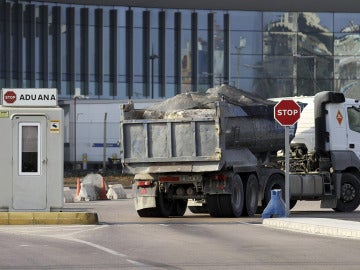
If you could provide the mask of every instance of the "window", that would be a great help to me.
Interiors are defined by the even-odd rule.
[[[39,123],[20,123],[19,126],[19,175],[40,175],[40,125]]]
[[[350,107],[347,109],[348,113],[348,118],[349,126],[350,130],[352,130],[360,133],[360,107],[358,107],[352,106],[354,107]]]

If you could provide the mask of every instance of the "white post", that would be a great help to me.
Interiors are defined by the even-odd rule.
[[[285,196],[286,212],[286,216],[289,216],[290,210],[290,190],[289,171],[289,154],[290,150],[289,141],[289,126],[285,126]]]

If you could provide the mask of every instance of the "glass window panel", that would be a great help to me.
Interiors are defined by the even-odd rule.
[[[142,45],[143,47],[142,38],[142,29],[138,28],[137,28],[135,29],[134,30],[134,47],[133,51],[134,59],[134,75],[141,76],[142,76],[143,72],[143,50]]]
[[[165,98],[169,98],[174,96],[175,94],[175,84],[170,82],[170,79],[169,81],[167,77],[167,82],[165,90]]]
[[[150,27],[153,28],[158,28],[159,24],[159,12],[162,10],[156,9],[151,9],[150,12]]]
[[[19,170],[20,175],[27,174],[39,174],[40,172],[40,140],[39,127],[40,127],[38,123],[19,123],[19,138],[20,142],[19,147],[19,166],[20,172]]]
[[[125,28],[121,27],[122,28],[118,28],[117,44],[118,48],[117,47],[118,57],[118,62],[117,60],[118,66],[118,73],[121,75],[125,75],[126,73],[126,46],[125,41],[126,43],[125,35],[126,37]]]
[[[80,30],[81,26],[80,25],[76,25],[75,28],[75,73],[76,75],[80,75],[81,71],[80,69],[81,67],[81,51],[82,43],[84,42],[86,42],[81,40],[81,35]]]
[[[352,56],[348,57],[336,57],[335,62],[335,77],[336,79],[347,80],[356,80],[360,79],[360,58],[359,56],[353,57],[355,56]]]
[[[263,53],[267,55],[291,55],[291,56],[297,53],[297,37],[296,33],[292,32],[265,32],[263,38]]]
[[[145,98],[143,94],[143,90],[145,86],[142,82],[140,82],[138,81],[143,79],[141,78],[137,78],[135,75],[134,77],[134,81],[135,81],[133,85],[133,96],[130,98],[135,99],[140,99]]]
[[[53,60],[54,54],[53,55],[54,46],[53,48],[54,34],[54,25],[52,24],[48,24],[48,68],[49,74],[53,72]],[[50,8],[49,10],[51,10]],[[50,20],[51,22],[51,19]]]
[[[174,29],[174,15],[175,11],[173,10],[166,10],[165,15],[166,13],[165,18],[166,22],[165,22],[167,30],[168,29]]]
[[[296,32],[297,30],[297,13],[295,12],[264,12],[263,15],[263,30],[265,31],[286,32]]]
[[[332,13],[316,13],[304,12],[300,12],[298,15],[298,31],[301,32],[332,32],[334,27],[333,26],[333,17]]]
[[[61,62],[62,72],[65,73],[66,73],[67,65],[67,53],[69,50],[68,46],[67,45],[67,26],[66,24],[62,24],[61,27]]]
[[[334,31],[343,33],[345,32],[347,33],[360,32],[360,18],[359,13],[335,13],[334,16]]]
[[[208,69],[208,60],[209,56],[208,45],[208,32],[205,30],[199,30],[198,33],[198,70],[199,84],[208,84],[208,76],[209,78]]]
[[[193,12],[186,10],[181,10],[181,28],[184,30],[188,30],[192,28],[191,23],[191,13]]]
[[[191,76],[192,71],[191,66],[191,53],[192,55],[191,48],[191,31],[189,30],[184,30],[182,31],[181,42],[181,68],[182,84],[187,84],[191,86]],[[184,91],[190,91],[191,87],[190,86],[190,90],[187,85],[185,90],[184,88]]]
[[[248,77],[249,78],[257,77],[261,77],[263,71],[262,58],[261,56],[247,55],[237,55],[235,54],[230,56],[230,74],[231,78],[230,81],[236,81],[235,78]]]
[[[103,54],[103,71],[104,75],[110,75],[110,27],[106,26],[107,27],[103,27],[103,49],[104,47]],[[108,17],[104,17],[104,21],[109,21],[105,18],[110,18]]]
[[[133,23],[134,27],[137,27],[142,28],[143,26],[143,12],[147,10],[146,9],[140,8],[133,8],[132,10],[134,11],[133,16]]]
[[[261,31],[262,29],[262,23],[261,25],[262,17],[262,13],[260,12],[246,11],[231,11],[229,12],[230,18],[230,29],[233,30],[254,30]]]
[[[360,34],[356,33],[346,33],[348,34],[342,33],[335,33],[334,48],[334,55],[339,56],[355,56],[360,55]]]
[[[332,33],[299,33],[298,38],[298,54],[305,55],[318,55],[331,56],[333,53],[334,40],[333,35]]]
[[[165,72],[167,76],[174,76],[174,52],[175,48],[174,39],[174,31],[172,28],[171,30],[167,29],[166,32],[166,46],[165,51],[166,49],[165,56]]]
[[[230,53],[241,54],[262,54],[262,42],[261,44],[262,36],[262,32],[239,31],[231,31],[230,34]]]
[[[215,12],[214,13],[214,31],[219,30],[223,30],[224,28],[224,12],[217,11]]]
[[[94,26],[90,26],[89,29],[89,65],[89,69],[90,75],[94,75],[95,73],[95,59],[96,55],[95,50],[95,28]]]
[[[127,26],[126,25],[126,18],[125,13],[127,9],[128,8],[122,7],[116,7],[116,8],[118,15],[118,26],[123,27]]]
[[[196,14],[198,14],[198,29],[200,30],[204,30],[208,28],[208,12],[204,11],[200,11]]]

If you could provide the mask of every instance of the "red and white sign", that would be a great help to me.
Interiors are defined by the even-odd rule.
[[[280,125],[285,126],[291,126],[295,124],[299,119],[301,114],[301,107],[295,101],[291,100],[282,100],[276,104],[274,108],[274,117],[275,119]]]
[[[38,107],[48,107],[57,106],[58,102],[57,89],[51,88],[21,88],[17,89],[2,89],[2,105],[12,107],[27,107],[31,106]]]
[[[16,93],[13,91],[6,91],[4,94],[3,99],[5,103],[12,104],[16,101]]]

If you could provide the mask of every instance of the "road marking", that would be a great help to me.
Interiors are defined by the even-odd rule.
[[[72,239],[65,237],[67,238],[60,238],[63,239],[68,240],[84,244],[95,248],[103,251],[112,255],[123,257],[128,257],[127,255],[123,254],[111,249],[105,247],[94,243],[83,240],[77,239]],[[60,237],[56,237],[54,238],[58,238]]]

